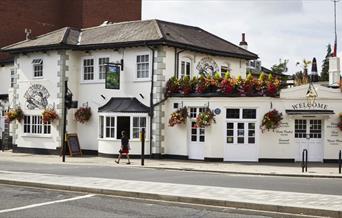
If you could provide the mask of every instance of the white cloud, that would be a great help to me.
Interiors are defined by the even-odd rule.
[[[301,61],[305,58],[310,60],[315,56],[317,60],[319,69],[326,54],[326,45],[334,43],[333,3],[326,0],[309,1],[297,0],[288,0],[284,1],[272,0],[227,0],[223,1],[203,0],[143,0],[143,19],[150,19],[154,18],[196,26],[200,27],[233,43],[238,44],[241,39],[241,33],[245,31],[250,50],[258,54],[266,67],[270,67],[274,64],[278,62],[280,58],[290,60],[289,65],[290,74],[300,69],[295,66],[297,61]],[[339,19],[342,15],[342,2],[338,3],[338,31],[340,36],[342,36],[342,23]],[[340,51],[342,47],[342,37],[337,38]]]

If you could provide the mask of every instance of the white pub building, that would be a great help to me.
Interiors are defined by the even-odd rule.
[[[218,82],[229,77],[229,81],[234,81],[234,86],[250,79],[246,76],[247,65],[250,60],[256,60],[259,56],[247,50],[244,39],[239,47],[200,28],[157,20],[147,20],[111,24],[107,23],[93,28],[77,29],[67,27],[2,48],[2,50],[15,55],[14,66],[9,67],[12,71],[13,85],[8,91],[10,108],[21,108],[25,117],[20,121],[12,120],[10,132],[13,138],[14,152],[46,153],[58,154],[62,144],[65,88],[64,81],[68,81],[68,87],[73,95],[73,100],[78,100],[78,107],[90,107],[92,114],[91,119],[84,123],[76,122],[74,114],[77,109],[68,110],[66,127],[68,133],[77,133],[83,153],[107,156],[117,155],[120,146],[121,131],[126,129],[130,138],[131,155],[141,155],[141,145],[139,134],[142,128],[146,128],[146,141],[145,154],[161,157],[215,161],[285,161],[289,162],[300,161],[303,149],[307,149],[309,161],[323,162],[336,161],[339,152],[342,148],[342,131],[338,128],[339,114],[342,110],[342,94],[339,88],[340,72],[339,58],[331,59],[331,84],[324,85],[316,83],[281,89],[274,95],[249,93],[245,90],[245,94],[233,95],[223,95],[218,88],[214,94],[203,91],[187,94],[182,92],[167,94],[169,80],[185,81],[185,76],[191,78],[205,74],[211,79],[219,74]],[[118,89],[106,89],[105,82],[107,63],[116,63],[120,68]],[[283,114],[279,128],[264,131],[260,129],[264,115],[275,109]],[[198,115],[207,108],[211,110],[216,121],[205,127],[197,125]],[[185,107],[188,114],[183,123],[170,126],[169,121],[172,113]],[[55,108],[60,119],[43,124],[42,113],[46,107]],[[196,91],[200,90],[197,79]]]

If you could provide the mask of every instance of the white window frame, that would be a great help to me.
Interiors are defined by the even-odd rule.
[[[10,88],[13,88],[16,82],[15,73],[15,69],[10,69]]]
[[[151,53],[139,53],[135,55],[135,80],[138,81],[149,81],[151,78],[152,67],[153,67],[151,63],[152,55]],[[144,64],[142,63],[146,64],[147,63],[148,65],[148,76],[146,77],[138,77],[138,64]],[[144,55],[148,55],[148,61],[146,62],[140,63],[138,63],[138,56],[146,56]]]
[[[24,115],[23,127],[22,130],[24,136],[51,136],[52,128],[51,122],[44,124],[42,120],[42,116],[41,115],[33,114],[31,115]],[[29,131],[28,132],[24,130],[27,126],[29,129]],[[29,123],[26,122],[26,118],[29,117]],[[45,134],[45,130],[50,130],[46,133]]]
[[[206,133],[205,127],[193,127],[191,123],[196,122],[196,119],[199,114],[200,113],[205,111],[205,107],[189,107],[190,123],[190,143],[205,143],[206,141]],[[194,136],[196,136],[196,140],[195,141],[191,138]],[[194,135],[192,131],[195,129],[196,133]],[[201,141],[201,137],[203,137],[203,141]]]
[[[227,68],[227,71],[230,73],[232,73],[231,64],[229,63],[225,63],[221,65],[220,68],[221,77],[223,78],[226,72],[223,73],[222,70],[223,67]]]
[[[96,59],[93,57],[86,57],[82,58],[82,67],[81,71],[82,77],[82,81],[87,82],[92,82],[96,81],[95,75],[96,75],[95,71],[96,67],[95,69],[96,64],[95,63]],[[90,67],[92,66],[93,72],[92,70],[93,78],[94,79],[85,79],[85,73],[86,75],[85,69],[86,69],[85,67],[91,68]],[[85,65],[85,61],[89,61],[87,60],[91,60],[93,61],[93,65],[86,66]],[[91,75],[91,73],[87,72],[87,74]]]
[[[225,108],[225,116],[226,120],[225,125],[225,144],[236,145],[255,145],[257,144],[258,136],[257,132],[258,120],[258,109],[256,108],[242,107],[232,107],[230,108]],[[238,123],[244,123],[244,143],[238,143]],[[233,142],[228,144],[227,139],[228,135],[227,134],[227,124],[229,123],[233,123]],[[228,118],[226,117],[227,111],[227,109],[239,109],[239,118]],[[243,118],[243,110],[246,109],[251,109],[255,110],[256,116],[256,118]],[[254,123],[254,143],[249,143],[249,125],[250,123]]]
[[[33,71],[32,75],[34,79],[38,79],[43,78],[44,72],[44,62],[43,58],[34,58],[32,61],[32,73]],[[40,74],[42,74],[37,76],[36,76],[36,72]],[[41,67],[41,69],[36,69],[36,67]]]
[[[138,118],[145,118],[145,139],[148,140],[148,129],[147,129],[149,125],[148,122],[149,122],[148,117],[145,113],[139,113],[135,114],[129,113],[119,113],[121,114],[115,113],[100,113],[99,116],[98,138],[100,140],[119,140],[117,134],[117,123],[118,117],[130,117],[130,141],[140,141],[140,136],[139,134],[139,138],[133,138],[133,118],[140,117]],[[106,129],[107,121],[106,117],[114,117],[115,121],[114,137],[107,137],[106,134]],[[101,120],[103,116],[103,128],[101,128]],[[143,127],[140,126],[140,119],[139,120],[139,129],[141,130]],[[103,131],[101,134],[101,130]]]
[[[146,132],[147,124],[147,118],[143,116],[131,116],[132,120],[131,122],[132,124],[130,128],[131,129],[130,133],[131,131],[131,137],[132,135],[131,139],[139,139],[140,137],[140,133],[142,130],[142,128],[145,128],[145,132]],[[138,129],[138,133],[139,131],[138,137],[134,137],[134,129]],[[136,119],[138,119],[138,126],[134,126],[134,119],[138,118]],[[145,126],[141,126],[141,119],[145,119]]]
[[[105,64],[100,64],[100,59],[104,59],[107,58],[109,63],[112,62],[111,57],[110,55],[106,53],[107,54],[96,54],[87,56],[83,56],[81,59],[80,68],[80,83],[83,84],[90,84],[88,83],[95,84],[101,84],[105,82],[105,71],[106,69]],[[85,80],[84,67],[84,61],[89,59],[92,59],[93,61],[93,79],[91,80]],[[104,72],[103,78],[101,78],[101,72],[102,66],[104,70],[103,74]]]
[[[105,80],[106,66],[106,64],[110,62],[110,58],[108,57],[103,57],[105,56],[97,58],[98,64],[97,63],[98,68],[97,68],[98,70],[98,74],[97,72],[98,78],[98,80]],[[108,60],[106,61],[102,63],[101,64],[101,60]],[[101,77],[102,76],[104,77]]]
[[[192,66],[192,62],[191,58],[187,57],[184,57],[180,59],[179,64],[179,73],[178,77],[181,78],[187,75],[191,78],[192,74],[193,67]],[[187,67],[189,64],[189,73],[187,69]]]

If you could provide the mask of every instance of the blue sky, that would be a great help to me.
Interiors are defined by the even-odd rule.
[[[158,19],[200,27],[237,45],[241,40],[241,33],[245,32],[250,51],[258,54],[264,66],[270,68],[274,63],[279,63],[279,59],[289,59],[289,75],[301,69],[295,64],[304,59],[311,60],[316,57],[320,72],[320,66],[326,54],[326,47],[329,43],[333,45],[334,39],[333,1],[329,0],[142,0],[142,15],[143,19]],[[341,58],[342,55],[342,0],[337,5],[338,53]]]

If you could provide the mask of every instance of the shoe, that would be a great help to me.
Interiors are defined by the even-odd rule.
[[[132,164],[129,162],[125,163],[128,164]]]
[[[115,160],[115,163],[119,164],[119,161]]]

